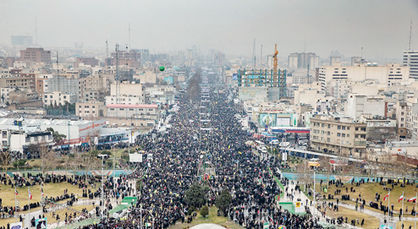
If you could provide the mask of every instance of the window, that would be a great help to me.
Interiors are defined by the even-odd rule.
[[[4,146],[7,145],[7,141],[2,141],[2,145]]]
[[[347,130],[350,130],[350,127],[347,127]]]
[[[345,126],[342,126],[342,130],[345,130]]]
[[[328,128],[332,127],[330,126],[332,125],[328,124]]]
[[[7,131],[2,131],[2,138],[7,138]]]
[[[345,137],[346,136],[344,132],[342,135],[342,137]]]
[[[337,136],[340,137],[342,135],[339,133],[337,133]]]
[[[341,128],[341,126],[339,124],[337,128],[339,131]]]

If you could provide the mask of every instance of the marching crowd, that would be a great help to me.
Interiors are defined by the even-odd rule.
[[[154,131],[137,139],[137,143],[147,154],[147,158],[130,177],[140,180],[137,205],[132,209],[124,220],[109,218],[105,219],[99,224],[91,225],[83,228],[139,228],[141,219],[144,223],[148,223],[155,228],[166,228],[178,222],[189,222],[193,219],[192,210],[184,201],[185,193],[193,183],[205,181],[209,187],[208,204],[213,204],[216,197],[224,188],[232,194],[232,202],[229,208],[223,214],[242,226],[249,228],[263,228],[263,224],[268,222],[271,228],[278,228],[280,224],[291,228],[321,228],[317,220],[309,214],[302,216],[292,214],[277,206],[275,200],[276,196],[280,194],[280,190],[269,169],[271,167],[279,167],[279,161],[267,156],[261,160],[245,143],[249,138],[247,132],[242,130],[240,124],[234,115],[242,113],[242,108],[226,98],[226,93],[212,93],[209,101],[204,104],[193,103],[188,94],[182,94],[179,112],[170,119],[171,130],[167,133],[159,133]],[[200,129],[204,126],[200,121],[202,117],[210,120],[209,131]],[[202,176],[206,167],[215,168],[215,173]],[[202,111],[202,107],[208,111]]]

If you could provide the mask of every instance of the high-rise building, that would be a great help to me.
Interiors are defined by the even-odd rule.
[[[51,63],[51,51],[44,50],[43,48],[26,48],[26,50],[21,50],[20,53],[20,60],[25,62],[46,63]]]
[[[13,35],[15,36],[11,36],[11,44],[14,46],[29,46],[33,45],[33,41],[32,36],[22,35]]]
[[[403,65],[405,66],[409,66],[409,71],[410,78],[418,79],[418,51],[414,51],[410,50],[408,51],[404,51],[403,56]]]
[[[377,81],[378,83],[390,86],[390,85],[399,84],[409,79],[409,74],[407,66],[401,66],[397,64],[390,64],[382,66],[364,64],[360,65],[350,66],[343,66],[340,64],[336,64],[329,66],[323,66],[319,68],[319,72],[318,79],[321,84],[323,90],[326,90],[328,83],[332,80],[349,80],[355,82],[370,80]]]
[[[288,61],[288,65],[290,69],[298,69],[302,68],[303,69],[307,69],[309,65],[310,70],[317,68],[319,64],[319,58],[316,54],[311,52],[307,53],[303,52],[304,53],[293,53],[289,54]]]

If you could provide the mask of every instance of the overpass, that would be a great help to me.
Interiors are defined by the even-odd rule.
[[[365,160],[357,159],[348,157],[344,157],[336,155],[322,153],[304,150],[292,148],[279,148],[280,152],[286,152],[290,154],[291,155],[300,157],[309,158],[325,157],[337,159],[345,159],[349,161],[358,162],[365,162]]]

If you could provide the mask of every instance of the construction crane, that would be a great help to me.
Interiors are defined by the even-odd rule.
[[[275,44],[275,50],[273,56],[273,84],[276,83],[278,83],[278,54],[277,44]]]

